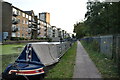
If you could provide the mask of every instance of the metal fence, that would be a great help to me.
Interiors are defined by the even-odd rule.
[[[113,36],[111,35],[109,36],[100,36],[101,41],[100,44],[100,52],[106,55],[108,58],[112,58],[113,56],[113,44],[114,46],[113,41]]]
[[[110,59],[114,59],[117,64],[119,69],[120,69],[120,35],[108,35],[106,36],[89,37],[81,39],[84,40],[88,43],[92,43],[93,41],[97,42],[97,46],[99,46],[98,49],[99,47],[99,52],[105,54],[107,58],[108,57]]]
[[[116,41],[115,50],[116,55],[115,59],[117,63],[119,71],[120,74],[120,36],[116,36],[115,43]]]

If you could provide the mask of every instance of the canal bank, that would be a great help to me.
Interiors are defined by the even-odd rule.
[[[15,44],[20,43],[24,43],[37,42],[48,42],[50,40],[23,40],[21,41],[5,41],[1,43],[0,44],[4,44],[2,45],[9,44]]]

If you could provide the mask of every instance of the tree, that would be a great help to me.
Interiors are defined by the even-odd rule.
[[[119,15],[120,7],[120,2],[116,2],[110,3],[112,2],[102,2],[96,1],[98,2],[88,2],[87,5],[87,11],[85,15],[85,21],[83,22],[79,22],[75,24],[74,25],[74,31],[76,34],[77,38],[80,38],[86,36],[90,36],[105,35],[116,34],[120,34],[120,13]]]

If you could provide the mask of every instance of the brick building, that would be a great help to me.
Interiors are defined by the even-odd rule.
[[[50,13],[46,12],[41,13],[40,12],[38,16],[36,16],[33,10],[29,11],[24,11],[18,8],[7,2],[1,1],[0,2],[0,19],[1,17],[0,24],[2,24],[0,27],[2,27],[0,33],[0,41],[3,40],[10,39],[8,40],[17,39],[30,39],[45,38],[49,38],[53,39],[54,38],[58,38],[58,39],[62,38],[62,39],[67,37],[67,32],[61,29],[56,27],[57,26],[51,26],[50,23]]]

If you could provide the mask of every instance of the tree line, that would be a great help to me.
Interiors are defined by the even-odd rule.
[[[76,22],[78,23],[74,24],[74,32],[76,33],[76,37],[79,38],[81,38],[85,36],[91,36],[106,35],[116,34],[120,34],[120,2],[87,2],[87,11],[85,15],[85,21],[81,22]]]

